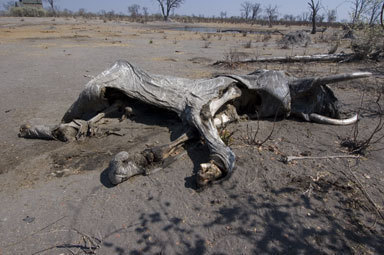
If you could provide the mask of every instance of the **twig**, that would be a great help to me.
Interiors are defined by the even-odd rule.
[[[375,210],[377,213],[381,218],[384,222],[384,215],[383,215],[378,207],[364,187],[357,177],[353,172],[349,163],[348,161],[348,169],[351,174],[354,178],[357,185],[367,199],[375,209]]]
[[[67,249],[72,255],[76,255],[71,249],[67,248]]]
[[[319,157],[313,156],[284,156],[282,160],[284,163],[288,163],[294,160],[300,160],[317,159],[329,159],[346,158],[353,158],[357,159],[361,157],[357,155],[335,155],[333,156],[317,156]]]
[[[383,3],[381,12],[380,17],[381,15],[380,19],[381,21],[381,25],[384,29],[384,3]]]
[[[47,251],[57,248],[57,245],[51,247],[47,248],[46,248],[42,250],[32,253],[32,255],[35,255],[40,254]]]
[[[73,228],[74,231],[81,235],[82,235],[83,238],[86,246],[87,246],[87,240],[91,245],[92,246],[88,247],[91,251],[100,248],[100,244],[99,243],[101,243],[101,240],[97,239],[99,238],[92,237],[77,230],[78,229]],[[96,243],[95,240],[98,242],[100,242],[98,243]]]
[[[85,75],[83,75],[85,78],[89,78],[94,79],[95,77],[95,76],[83,74]]]
[[[14,246],[23,242],[34,235],[42,231],[43,231],[53,225],[67,217],[68,216],[63,216],[63,217],[57,220],[52,223],[49,224],[43,228],[28,235],[19,241],[16,242],[9,245],[5,246],[5,248],[10,248],[8,247]]]
[[[249,127],[247,124],[247,129],[246,134],[247,132],[247,137],[242,137],[243,140],[249,145],[255,145],[259,147],[260,147],[264,144],[269,140],[270,140],[275,130],[275,127],[277,118],[280,108],[279,106],[275,114],[272,128],[268,136],[262,141],[257,140],[257,136],[259,132],[260,128],[260,120],[258,112],[256,112],[257,120],[257,127],[256,131],[252,136],[253,131],[251,126],[251,128],[249,132]]]

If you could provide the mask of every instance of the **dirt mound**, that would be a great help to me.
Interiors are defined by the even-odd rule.
[[[285,47],[293,45],[305,46],[311,42],[311,39],[307,32],[302,30],[298,30],[300,31],[291,32],[283,36],[283,38],[279,41],[279,45],[281,45],[281,47]]]

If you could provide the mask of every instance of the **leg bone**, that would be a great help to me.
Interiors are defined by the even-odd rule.
[[[142,175],[150,173],[151,168],[157,163],[161,162],[170,156],[187,141],[192,138],[196,137],[196,132],[189,130],[182,135],[174,141],[168,144],[151,148],[145,150],[140,153],[135,154],[131,156],[128,152],[123,151],[119,153],[114,157],[110,163],[109,167],[109,171],[108,175],[111,182],[116,185],[127,180],[133,176],[142,174]]]
[[[116,185],[127,180],[136,175],[141,175],[148,174],[154,163],[158,163],[163,161],[175,153],[177,149],[181,147],[189,140],[194,138],[198,138],[198,134],[195,130],[190,129],[174,141],[168,144],[147,149],[140,153],[135,154],[131,156],[126,152],[124,151],[117,154],[110,163],[108,176],[111,182]],[[233,116],[235,115],[222,113],[219,118],[215,118],[214,122],[218,124],[217,126],[222,126],[229,122],[236,120]],[[216,179],[220,177],[222,171],[218,171],[211,177]],[[201,179],[210,179],[206,176],[210,173],[205,173]],[[200,184],[204,185],[203,180]],[[207,163],[207,170],[209,165]]]
[[[204,186],[211,182],[227,176],[233,169],[235,161],[235,155],[228,146],[224,144],[219,135],[214,123],[215,121],[212,117],[219,109],[229,101],[241,96],[241,90],[236,87],[232,87],[227,90],[221,98],[212,101],[208,104],[209,110],[208,114],[205,105],[201,111],[192,113],[193,124],[197,127],[200,133],[205,139],[210,151],[211,162],[207,164],[202,164],[199,172],[197,176],[197,181],[198,185]]]

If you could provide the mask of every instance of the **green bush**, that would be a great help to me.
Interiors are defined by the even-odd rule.
[[[10,9],[10,14],[11,16],[24,17],[43,17],[47,15],[47,11],[41,8],[27,7],[14,7]]]

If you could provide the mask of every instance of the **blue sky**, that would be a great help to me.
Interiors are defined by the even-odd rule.
[[[150,13],[158,13],[160,10],[155,0],[55,0],[60,9],[66,8],[72,10],[76,10],[83,8],[88,11],[97,12],[101,10],[121,12],[127,13],[127,6],[134,4],[138,4],[142,6],[148,7]],[[228,16],[239,16],[241,7],[239,6],[246,0],[185,0],[185,3],[174,13],[191,15],[193,14],[197,15],[201,14],[207,16],[219,16],[221,11],[226,11]],[[264,6],[271,4],[278,6],[280,15],[289,14],[297,15],[308,11],[307,4],[307,0],[260,0],[256,1],[252,0],[247,1],[260,3]],[[337,9],[338,16],[338,20],[347,19],[349,18],[350,4],[348,0],[322,0],[323,9]],[[0,0],[1,3],[8,2],[8,0]]]

